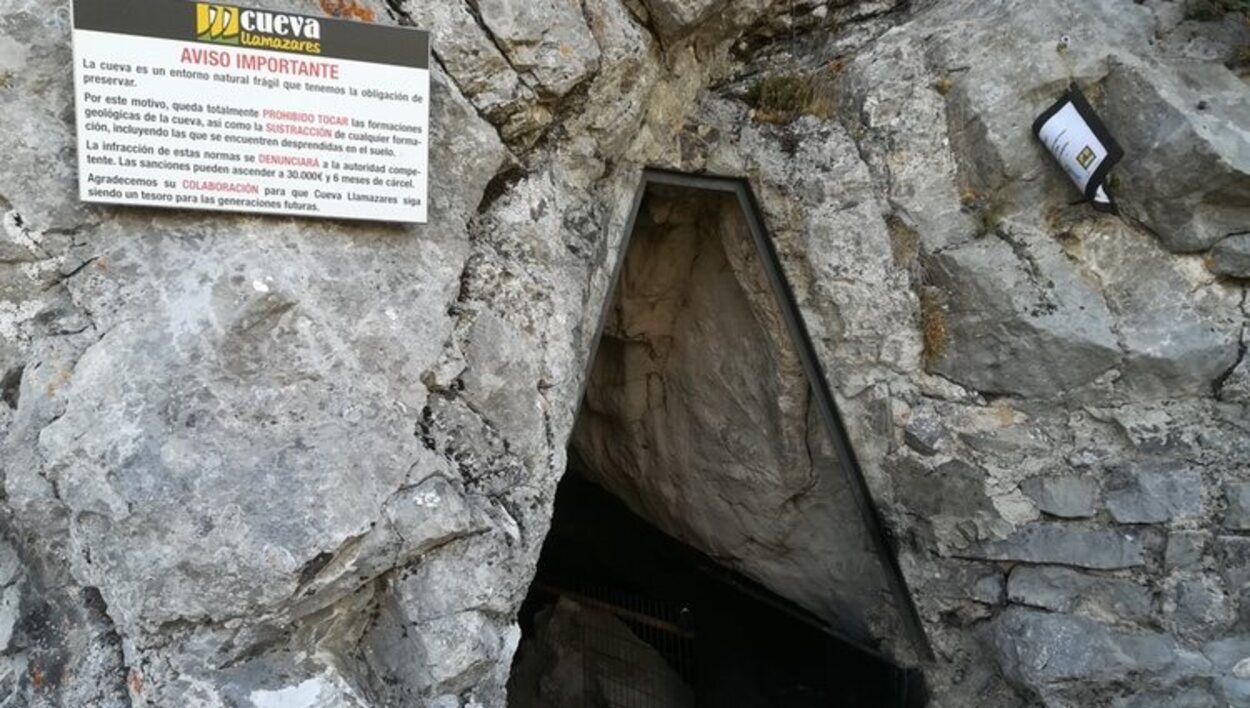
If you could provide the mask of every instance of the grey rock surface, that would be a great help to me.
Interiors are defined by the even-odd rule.
[[[1202,654],[1184,648],[1172,637],[1160,633],[1119,631],[1090,620],[1012,607],[997,619],[993,631],[995,645],[1012,660],[1004,666],[1006,670],[1016,675],[1018,681],[1047,697],[1052,683],[1093,675],[1111,680],[1146,671],[1146,683],[1166,681],[1169,675],[1207,671],[1211,665]]]
[[[1156,523],[1195,517],[1201,512],[1203,484],[1200,473],[1188,465],[1164,460],[1157,460],[1141,464],[1128,464],[1110,469],[1104,486],[1104,499],[1108,509],[1116,521],[1127,524]]]
[[[1250,447],[1245,231],[1249,228],[1245,12],[1203,17],[1165,0],[918,0],[912,3],[797,0],[363,1],[379,22],[423,25],[434,35],[431,223],[413,227],[86,206],[77,197],[68,4],[0,2],[0,671],[0,704],[22,708],[312,705],[501,708],[520,633],[515,619],[535,570],[570,439],[596,454],[606,482],[654,522],[825,617],[836,617],[897,662],[922,667],[935,706],[1226,706],[1250,702],[1250,551],[1240,498]],[[666,386],[590,387],[600,410],[646,412],[654,427],[576,417],[643,167],[747,177],[935,654],[922,663],[881,590],[880,572],[843,485],[822,486],[833,459],[767,295],[738,250],[701,272],[682,327],[651,343],[688,356]],[[1033,118],[1075,81],[1129,152],[1110,182],[1126,219],[1093,214],[1028,130]],[[785,121],[759,106],[761,81],[783,79],[803,100]],[[731,324],[736,358],[714,359],[708,323]],[[669,489],[643,473],[671,463],[684,472]],[[264,0],[274,10],[318,12],[317,3]]]
[[[1019,566],[1008,576],[1008,598],[1013,602],[1055,612],[1080,614],[1110,622],[1148,622],[1152,612],[1152,595],[1149,587],[1131,580],[1091,575],[1067,568]]]
[[[1035,523],[1021,528],[1006,539],[984,543],[969,552],[970,557],[994,560],[1062,564],[1093,569],[1114,569],[1135,567],[1146,564],[1143,545],[1131,532],[1106,529],[1082,529],[1056,523]]]
[[[1250,234],[1232,235],[1220,241],[1213,247],[1210,253],[1209,266],[1213,273],[1238,278],[1250,278]]]
[[[715,13],[722,11],[730,4],[729,0],[642,0],[654,24],[665,38],[677,39],[691,32],[702,22],[710,18]]]
[[[1219,64],[1208,62],[1180,62],[1164,72],[1150,63],[1134,61],[1113,61],[1105,79],[1104,116],[1128,154],[1120,171],[1124,209],[1148,225],[1168,249],[1185,252],[1206,250],[1230,234],[1244,230],[1250,214],[1250,139],[1240,127],[1250,121],[1250,104],[1243,82]],[[1158,191],[1161,184],[1195,186],[1192,190]]]
[[[1199,531],[1177,531],[1169,534],[1166,545],[1165,556],[1165,564],[1171,569],[1187,569],[1192,568],[1200,563],[1210,540],[1210,533]]]
[[[1039,397],[1057,396],[1089,384],[1117,364],[1119,356],[1112,315],[1089,281],[1085,279],[1052,241],[1039,239],[1018,242],[991,236],[939,253],[928,266],[930,282],[945,294],[945,345],[933,355],[932,370],[978,391]]]
[[[1225,484],[1224,493],[1226,508],[1224,522],[1224,527],[1233,530],[1250,530],[1250,483],[1241,483]]]
[[[1021,484],[1021,490],[1037,504],[1039,510],[1053,516],[1064,518],[1086,518],[1094,516],[1099,484],[1091,478],[1065,475],[1054,477],[1048,476],[1031,478]]]
[[[526,2],[515,2],[511,0],[474,0],[473,5],[516,71],[532,79],[535,89],[560,98],[597,70],[601,51],[583,15],[575,5],[561,0],[530,0]]]

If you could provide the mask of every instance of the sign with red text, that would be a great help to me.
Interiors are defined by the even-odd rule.
[[[224,5],[173,0],[74,0],[74,57],[80,198],[84,201],[113,204],[419,223],[427,221],[430,41],[425,31]]]

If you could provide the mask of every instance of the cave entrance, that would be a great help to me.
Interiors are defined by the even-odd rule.
[[[849,444],[822,368],[749,188],[744,181],[649,171],[638,195],[570,446],[568,472],[560,486],[537,574],[519,618],[523,635],[509,688],[510,708],[692,708],[696,707],[919,706],[925,702],[921,675],[903,666],[927,658],[928,647],[909,594]]]

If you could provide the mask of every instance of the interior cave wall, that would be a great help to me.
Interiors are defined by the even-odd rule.
[[[658,527],[808,609],[846,635],[870,645],[899,640],[899,618],[860,514],[847,488],[829,436],[813,404],[811,389],[735,197],[710,191],[652,185],[641,205],[572,440],[590,476]]]

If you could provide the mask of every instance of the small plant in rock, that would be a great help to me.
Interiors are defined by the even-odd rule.
[[[943,355],[949,346],[949,336],[944,299],[944,294],[938,287],[926,286],[918,290],[919,299],[924,361],[930,364]]]
[[[767,76],[757,81],[748,92],[747,101],[755,110],[754,116],[757,121],[778,124],[788,124],[802,115],[809,115],[823,119],[832,118],[836,113],[832,84],[828,76],[819,73],[804,75],[791,74]]]
[[[976,238],[982,238],[997,233],[1002,225],[1006,215],[1006,207],[1002,200],[995,195],[982,195],[968,187],[961,195],[961,203],[965,212],[971,214],[976,218],[977,225]]]

